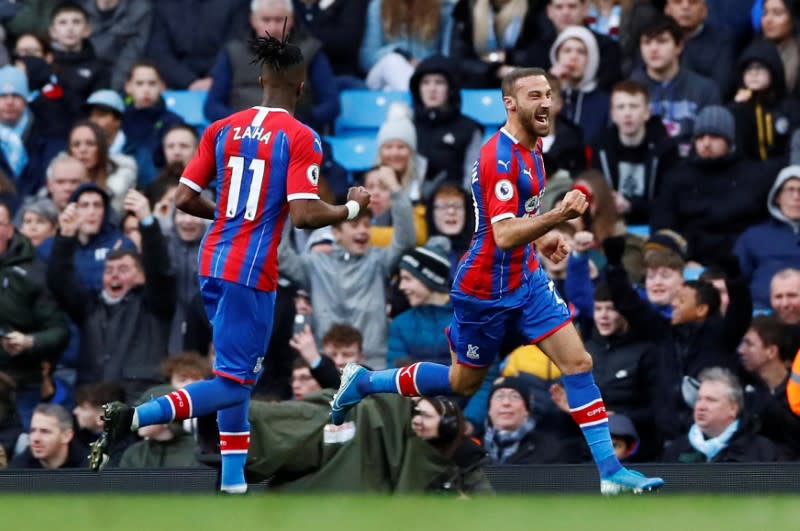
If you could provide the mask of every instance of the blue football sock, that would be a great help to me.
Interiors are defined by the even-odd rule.
[[[249,399],[251,392],[249,387],[225,378],[217,376],[213,379],[192,383],[181,389],[151,400],[137,407],[135,412],[139,423],[134,428],[156,424],[163,424],[192,417],[202,416],[231,406]]]
[[[250,438],[250,425],[248,420],[249,398],[248,399],[231,407],[218,411],[217,420],[220,433],[221,473],[221,482],[220,489],[225,492],[238,493],[244,493],[247,488],[244,472]]]
[[[564,385],[572,417],[580,427],[587,442],[601,477],[606,478],[622,468],[622,466],[616,457],[608,427],[608,420],[604,404],[599,389],[595,384],[591,371],[577,374],[561,376]]]
[[[379,371],[369,371],[362,374],[356,382],[356,387],[361,395],[365,396],[376,393],[393,393],[405,396],[427,396],[452,395],[453,393],[449,380],[449,367],[444,365],[426,362],[420,362],[401,369],[390,369]]]

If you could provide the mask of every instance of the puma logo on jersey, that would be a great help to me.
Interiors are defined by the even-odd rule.
[[[511,161],[507,161],[499,160],[498,158],[497,162],[498,166],[502,166],[506,172],[507,171],[508,171],[510,167]]]

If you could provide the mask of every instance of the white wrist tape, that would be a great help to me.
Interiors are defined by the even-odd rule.
[[[359,214],[360,210],[360,206],[358,202],[354,200],[348,200],[345,205],[348,211],[347,220],[353,220]]]

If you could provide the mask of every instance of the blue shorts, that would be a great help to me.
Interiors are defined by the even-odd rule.
[[[244,285],[215,278],[200,277],[200,289],[207,315],[212,326],[215,354],[214,373],[243,384],[255,384],[263,370],[263,363],[272,330],[276,293],[258,290]]]
[[[493,364],[505,339],[512,338],[518,341],[516,345],[537,343],[554,333],[572,320],[569,308],[557,292],[554,284],[541,267],[530,275],[527,281],[512,293],[495,300],[484,300],[456,292],[451,293],[454,314],[447,331],[450,346],[457,355],[457,362],[462,365],[483,368]]]

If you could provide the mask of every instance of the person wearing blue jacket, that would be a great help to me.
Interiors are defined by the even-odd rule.
[[[102,288],[102,279],[106,256],[112,249],[121,248],[135,250],[136,248],[132,241],[122,235],[120,229],[108,219],[111,212],[109,195],[95,183],[86,183],[79,186],[70,197],[69,203],[77,203],[83,219],[78,230],[78,242],[73,261],[77,278],[83,289],[99,293]],[[53,246],[54,238],[50,237],[39,246],[39,256],[49,261]]]
[[[274,36],[288,35],[289,41],[300,47],[306,62],[307,71],[304,94],[299,102],[295,117],[323,135],[327,126],[333,122],[340,112],[339,96],[332,67],[324,51],[322,42],[294,24],[293,6],[291,0],[262,0],[253,3],[250,17],[251,35],[264,36],[266,32]],[[226,43],[219,55],[211,72],[213,80],[204,108],[205,115],[211,121],[216,121],[238,111],[260,104],[262,97],[262,89],[260,85],[260,67],[250,61],[250,54],[246,39],[234,38]]]
[[[779,271],[800,264],[800,166],[793,165],[785,168],[778,175],[768,195],[767,206],[771,217],[769,221],[752,226],[742,233],[734,245],[734,253],[738,256],[743,276],[748,281],[755,309],[770,309],[770,284],[772,276]]]

